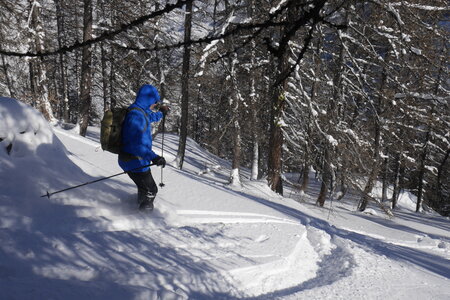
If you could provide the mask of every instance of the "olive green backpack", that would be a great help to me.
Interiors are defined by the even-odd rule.
[[[117,154],[121,151],[121,137],[122,125],[127,113],[132,110],[140,110],[146,115],[144,111],[140,108],[134,107],[130,109],[123,107],[119,107],[105,112],[101,124],[100,138],[101,146],[104,151],[108,151]],[[144,131],[147,129],[145,127]]]

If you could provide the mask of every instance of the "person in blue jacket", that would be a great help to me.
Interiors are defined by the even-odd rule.
[[[166,163],[165,159],[155,153],[152,149],[152,136],[151,123],[159,121],[166,115],[169,110],[168,106],[159,105],[160,97],[156,88],[151,85],[143,85],[138,92],[137,96],[133,104],[128,108],[128,112],[122,125],[122,144],[118,159],[120,167],[126,172],[136,185],[138,189],[138,201],[140,209],[153,209],[153,202],[158,191],[158,188],[151,173],[149,165],[151,162],[158,166],[164,167]],[[158,105],[160,111],[155,111]]]

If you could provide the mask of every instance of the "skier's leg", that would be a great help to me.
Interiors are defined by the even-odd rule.
[[[132,173],[132,172],[128,173],[129,177],[134,181],[138,189],[138,201],[140,208],[153,209],[153,202],[155,197],[158,190],[157,186],[153,178],[150,170],[145,172],[136,172]]]
[[[144,181],[145,180],[147,188],[148,191],[155,196],[156,196],[157,192],[158,192],[158,188],[156,183],[154,179],[150,170],[148,172],[144,172],[147,173],[144,175],[145,177]]]
[[[148,192],[148,188],[146,182],[144,172],[129,172],[128,174],[129,176],[133,181],[136,185],[138,190],[138,195],[137,200],[139,204],[143,201],[144,201]]]
[[[140,208],[141,209],[146,209],[153,210],[153,203],[155,198],[158,191],[158,189],[150,170],[147,172],[145,172],[144,179],[147,190],[147,192],[145,196],[145,200],[141,203]]]

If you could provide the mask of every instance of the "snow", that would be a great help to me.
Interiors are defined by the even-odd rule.
[[[333,136],[329,135],[326,136],[326,137],[328,141],[333,147],[337,147],[339,143],[338,142]]]
[[[270,15],[272,15],[278,12],[287,1],[288,0],[281,0],[278,4],[277,6],[271,8],[270,13]]]
[[[236,168],[231,170],[230,179],[230,185],[234,186],[235,187],[239,187],[241,184],[240,177],[240,173],[238,168]]]
[[[424,5],[412,3],[397,2],[395,3],[391,3],[393,7],[394,6],[405,6],[418,9],[432,11],[439,11],[448,10],[448,8],[444,6],[440,7],[441,6],[434,6]]]
[[[419,49],[414,47],[411,47],[411,51],[415,54],[417,55],[421,55],[422,54],[422,50]]]
[[[309,188],[303,195],[286,185],[284,197],[274,194],[264,181],[249,181],[249,170],[241,170],[241,185],[238,189],[228,184],[231,164],[205,151],[193,141],[189,139],[183,170],[174,169],[178,137],[172,133],[165,136],[164,155],[169,163],[163,170],[165,187],[160,188],[153,213],[142,213],[137,211],[135,186],[127,176],[123,175],[47,197],[41,195],[121,172],[114,155],[100,150],[98,128],[90,128],[86,139],[60,126],[51,127],[33,108],[11,99],[0,97],[0,183],[0,288],[3,299],[230,299],[254,297],[261,299],[448,299],[450,292],[450,220],[432,212],[414,213],[415,197],[407,191],[401,194],[394,218],[388,218],[375,204],[363,213],[355,212],[357,196],[349,193],[340,201],[328,202],[325,209],[314,205],[320,186],[311,171]],[[155,180],[161,182],[161,169],[152,168]],[[158,137],[154,146],[157,153],[162,150]]]

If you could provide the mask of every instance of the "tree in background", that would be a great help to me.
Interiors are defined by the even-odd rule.
[[[192,1],[188,1],[186,4],[185,18],[184,29],[184,45],[183,60],[182,69],[181,84],[182,82],[181,91],[182,96],[181,99],[181,115],[180,134],[178,151],[176,161],[178,169],[182,169],[185,154],[186,144],[188,132],[188,123],[189,117],[188,113],[189,109],[189,82],[190,78],[189,74],[190,68],[190,47],[192,24]]]
[[[92,71],[91,67],[92,63],[92,50],[90,45],[85,45],[82,49],[81,82],[80,83],[80,135],[85,136],[87,131],[87,128],[89,124],[89,116],[91,108],[92,96],[91,98],[92,80]],[[92,0],[84,0],[83,29],[83,41],[85,42],[91,39],[92,37],[93,15]]]

